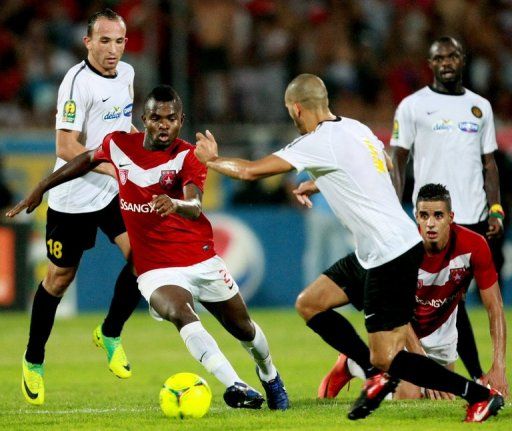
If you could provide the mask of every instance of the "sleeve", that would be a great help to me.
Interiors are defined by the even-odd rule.
[[[498,148],[497,144],[493,113],[490,103],[486,100],[485,112],[482,124],[481,145],[481,154],[486,154],[493,153]]]
[[[314,134],[309,135],[301,136],[280,150],[273,153],[276,156],[281,158],[289,163],[300,173],[305,169],[318,167],[320,168],[331,165],[335,162],[329,143],[317,142],[312,142],[314,138]]]
[[[107,162],[111,162],[110,149],[110,142],[112,138],[113,133],[106,135],[102,142],[102,144],[97,147],[94,151],[93,158],[94,161]]]
[[[490,249],[486,241],[482,236],[478,235],[473,243],[474,248],[471,255],[471,263],[473,270],[475,280],[479,289],[484,290],[491,287],[498,279],[498,276],[493,261]]]
[[[86,113],[89,108],[90,103],[87,89],[83,86],[84,81],[76,77],[80,70],[75,73],[68,73],[63,80],[59,88],[58,95],[56,121],[56,130],[61,129],[65,129],[79,131],[83,131],[84,122],[86,117]]]
[[[415,138],[416,130],[412,107],[412,99],[406,97],[399,105],[395,113],[392,135],[390,142],[390,146],[398,146],[411,151]]]
[[[183,171],[182,185],[185,186],[190,183],[192,183],[198,187],[203,193],[204,189],[204,184],[206,180],[207,172],[207,168],[198,160],[194,154],[193,150],[190,150],[185,159],[185,168]]]

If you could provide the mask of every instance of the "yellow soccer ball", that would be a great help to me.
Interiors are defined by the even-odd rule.
[[[208,411],[211,403],[212,395],[211,390],[207,382],[203,378],[193,373],[183,372],[175,374],[167,379],[164,383],[159,395],[160,405],[163,412],[166,416],[176,418],[199,418],[205,415]]]

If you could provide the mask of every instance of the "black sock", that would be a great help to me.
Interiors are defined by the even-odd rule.
[[[469,374],[474,379],[479,378],[484,374],[480,364],[478,352],[472,328],[466,308],[465,304],[462,300],[458,305],[457,320],[456,324],[458,333],[458,338],[457,351]]]
[[[344,317],[333,310],[328,310],[315,315],[307,322],[307,326],[319,335],[328,344],[335,349],[353,360],[362,368],[365,373],[366,377],[370,377],[380,372],[370,362],[370,352],[367,346],[357,333],[349,321]]]
[[[41,282],[39,285],[34,297],[32,308],[29,337],[27,348],[25,355],[25,359],[29,362],[41,365],[44,361],[45,351],[45,346],[53,327],[56,311],[61,299],[50,294],[45,290]]]
[[[105,336],[112,337],[119,337],[124,325],[135,309],[140,301],[141,295],[137,285],[136,277],[132,272],[130,264],[126,264],[121,271],[116,281],[114,293],[108,313],[102,325],[102,331]]]
[[[471,404],[488,398],[490,394],[489,389],[471,381],[447,369],[428,357],[404,351],[400,351],[395,357],[392,362],[388,372],[392,377],[405,380],[418,386],[450,393],[460,396],[466,400]]]

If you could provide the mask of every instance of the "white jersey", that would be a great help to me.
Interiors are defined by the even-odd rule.
[[[287,161],[299,171],[306,170],[340,221],[353,233],[356,246],[356,255],[360,264],[366,269],[377,267],[388,262],[401,255],[421,241],[416,225],[407,215],[402,208],[392,184],[386,165],[383,145],[369,128],[356,120],[338,117],[337,120],[320,123],[314,131],[297,139],[274,154]]]
[[[411,150],[414,158],[414,180],[413,203],[415,204],[419,188],[428,183],[439,183],[445,185],[450,192],[456,223],[463,224],[474,224],[487,219],[487,201],[484,187],[482,155],[494,152],[497,148],[496,137],[492,109],[489,102],[484,98],[466,89],[463,95],[449,95],[438,93],[426,87],[403,99],[396,111],[391,145]]]
[[[85,60],[69,69],[61,84],[58,94],[56,121],[56,130],[63,129],[83,132],[80,137],[81,142],[87,150],[93,149],[99,146],[106,135],[114,131],[122,131],[129,132],[132,124],[133,90],[134,69],[126,63],[120,61],[117,66],[117,75],[112,77],[103,76]],[[117,181],[111,177],[93,172],[89,172],[84,176],[62,184],[50,190],[49,195],[49,206],[54,210],[67,213],[86,213],[101,210],[109,204],[118,192]],[[57,158],[54,170],[58,169],[66,163],[63,159]]]

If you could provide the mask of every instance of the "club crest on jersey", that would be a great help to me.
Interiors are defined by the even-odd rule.
[[[122,185],[125,185],[128,179],[128,169],[119,169],[119,178]]]
[[[450,280],[451,280],[456,283],[458,283],[462,281],[464,277],[465,273],[465,268],[451,268],[450,271]]]
[[[472,106],[471,111],[473,115],[477,118],[481,118],[483,114],[480,108],[476,106]]]
[[[174,185],[176,178],[177,174],[177,170],[162,170],[159,182],[162,188],[166,189],[170,189]]]

